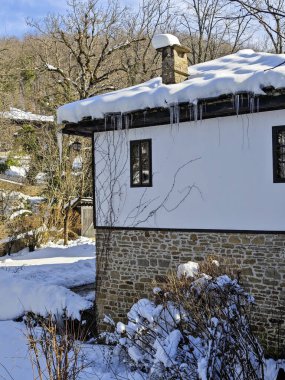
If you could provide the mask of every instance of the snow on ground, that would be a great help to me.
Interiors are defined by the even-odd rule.
[[[47,175],[46,173],[41,172],[37,174],[35,178],[38,184],[42,184],[46,181]]]
[[[29,210],[21,209],[23,210],[19,210],[11,214],[10,219],[13,219],[21,215],[26,214],[31,214],[33,213]]]
[[[70,291],[67,287],[86,283],[94,281],[95,267],[95,247],[94,242],[86,238],[81,238],[72,242],[66,248],[60,244],[49,243],[47,246],[30,253],[25,250],[13,255],[0,258],[0,320],[0,360],[0,379],[8,380],[30,380],[34,379],[26,336],[26,329],[23,322],[16,322],[11,320],[26,310],[30,310],[45,315],[48,310],[54,312],[62,310],[65,306],[76,315],[80,309],[88,306],[88,301]],[[118,352],[112,351],[108,346],[83,343],[82,348],[86,368],[81,374],[78,380],[112,380],[119,379],[146,380],[148,375],[137,372],[128,372],[127,368]],[[265,374],[265,380],[275,380],[278,369],[277,362],[268,359]]]
[[[158,107],[168,107],[174,104],[185,102],[196,104],[199,99],[212,98],[227,94],[235,94],[246,92],[258,95],[264,94],[263,88],[272,86],[277,89],[285,87],[285,54],[273,54],[253,51],[249,48],[211,61],[191,66],[189,70],[189,79],[181,83],[168,85],[163,84],[160,77],[152,79],[142,84],[96,96],[64,105],[57,110],[58,124],[64,121],[79,122],[84,117],[103,118],[105,114],[113,112],[121,113]]]
[[[3,203],[3,212],[6,218],[12,218],[17,216],[25,210],[34,211],[38,209],[40,203],[44,202],[45,198],[38,196],[30,196],[20,192],[12,191],[0,190],[0,196]]]
[[[95,280],[95,246],[93,241],[87,238],[81,238],[72,242],[66,247],[62,245],[51,243],[47,246],[30,253],[27,248],[16,254],[9,256],[0,257],[0,270],[3,269],[13,273],[18,279],[27,280],[31,280],[48,285],[55,285],[64,286],[68,288],[81,285],[93,283]]]
[[[11,321],[0,322],[0,379],[9,380],[34,380],[33,374],[26,337],[27,332],[24,323],[18,323]],[[85,357],[86,368],[81,374],[78,380],[113,380],[117,379],[144,380],[143,376],[137,373],[128,374],[125,366],[121,361],[119,356],[113,355],[108,347],[100,345],[84,344],[82,347],[82,352]]]
[[[27,343],[25,335],[25,327],[23,323],[18,323],[11,321],[0,322],[0,379],[29,380],[33,380],[31,365],[29,359],[29,355]]]
[[[10,166],[10,168],[5,171],[5,175],[13,177],[26,177],[26,176],[28,169],[27,167],[15,166]]]
[[[79,319],[79,311],[91,307],[91,302],[71,291],[66,287],[94,282],[95,276],[95,244],[91,239],[81,238],[72,242],[67,247],[51,243],[47,246],[30,253],[25,249],[16,254],[0,258],[0,379],[33,380],[32,370],[29,358],[27,342],[25,338],[25,328],[24,323],[17,323],[11,320],[23,315],[25,311],[31,311],[44,316],[49,313],[60,314],[66,309],[68,314]]]
[[[67,247],[55,244],[51,244],[48,246],[30,253],[25,250],[20,251],[19,253],[11,256],[5,256],[0,259],[0,305],[6,305],[0,309],[0,320],[5,320],[18,318],[28,311],[45,316],[49,313],[61,314],[65,308],[68,314],[78,319],[80,310],[86,309],[91,306],[90,302],[66,288],[86,284],[93,283],[95,279],[95,245],[90,239],[82,238],[73,242]]]
[[[62,315],[65,310],[67,315],[76,319],[80,320],[80,311],[90,308],[93,305],[88,301],[64,287],[56,285],[49,285],[39,282],[39,283],[33,279],[29,280],[20,279],[15,273],[9,273],[3,270],[0,273],[0,305],[2,305],[0,312],[0,321],[16,319],[24,315],[25,313],[30,311],[38,315],[47,316],[50,314],[57,315]]]
[[[11,380],[33,380],[33,374],[29,356],[29,352],[26,337],[25,338],[26,330],[24,323],[18,323],[11,321],[0,322],[0,335],[1,339],[0,350],[0,379]],[[128,373],[120,357],[110,351],[108,347],[100,345],[83,344],[82,351],[86,357],[85,361],[89,364],[81,375],[79,380],[114,380],[116,379],[143,380],[147,378],[146,374],[134,372]],[[265,380],[275,380],[278,369],[277,363],[272,360],[268,360],[268,366],[265,371]]]
[[[87,300],[69,291],[66,287],[94,282],[95,272],[95,245],[91,239],[81,238],[72,242],[66,247],[59,244],[50,243],[47,246],[30,253],[25,249],[18,253],[0,258],[0,320],[0,359],[0,379],[11,380],[30,380],[34,378],[30,360],[25,327],[24,323],[8,320],[20,315],[27,309],[45,315],[47,310],[55,312],[57,308],[62,310],[66,305],[69,310],[75,309],[75,317],[78,310],[89,305]],[[126,368],[118,356],[114,355],[107,346],[94,345],[84,343],[81,349],[88,365],[78,380],[98,379],[103,380],[114,380],[119,378],[138,380],[144,380],[141,375],[135,374],[128,377]]]
[[[8,198],[9,200],[27,202],[31,204],[32,205],[37,204],[43,202],[45,198],[40,196],[33,196],[27,195],[21,192],[16,191],[12,191],[0,190],[1,197],[4,199],[6,199]]]

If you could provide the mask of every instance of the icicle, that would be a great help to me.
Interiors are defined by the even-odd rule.
[[[254,101],[254,96],[251,96],[250,101],[250,108],[249,106],[250,110],[250,113],[254,113],[255,106]]]
[[[200,122],[202,121],[203,115],[203,105],[202,102],[199,106],[199,110]]]
[[[188,110],[189,108],[189,120],[191,123],[192,119],[192,105],[189,101]]]
[[[130,120],[129,119],[129,115],[127,114],[124,115],[125,129],[128,130],[129,128]]]
[[[123,118],[121,113],[117,115],[116,116],[117,128],[118,130],[122,130]]]
[[[116,122],[115,115],[113,114],[111,114],[111,125],[114,130],[116,126]]]
[[[197,123],[198,117],[198,105],[195,101],[195,103],[193,103],[193,105],[194,119],[195,123]]]
[[[105,132],[107,129],[107,121],[108,117],[105,113],[104,116],[104,122]]]
[[[169,106],[170,114],[170,123],[172,127],[173,125],[174,124],[175,124],[179,126],[180,118],[180,109],[179,104],[173,104]]]
[[[248,104],[248,108],[250,108],[250,102],[251,96],[248,92],[247,96]]]
[[[143,113],[144,123],[145,125],[146,118],[147,110],[144,110]]]
[[[171,127],[173,126],[174,118],[174,106],[171,105],[169,109],[170,113],[170,123]]]
[[[235,94],[234,99],[234,105],[237,116],[239,115],[240,105],[240,96],[239,94]]]
[[[257,97],[256,100],[256,112],[259,112],[259,97]]]
[[[180,120],[180,108],[179,104],[175,104],[174,107],[174,121],[177,126],[179,126]]]
[[[133,126],[133,114],[131,112],[131,118],[130,125]]]
[[[63,145],[63,135],[61,129],[56,135],[57,139],[57,143],[59,152],[59,158],[60,164],[62,163],[62,159]]]

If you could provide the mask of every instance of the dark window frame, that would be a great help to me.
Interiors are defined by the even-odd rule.
[[[152,173],[152,140],[150,139],[143,139],[141,140],[131,140],[130,143],[130,187],[134,188],[143,187],[151,187],[153,186]],[[142,170],[141,149],[141,144],[146,142],[148,143],[149,159],[149,168],[148,166],[149,172],[149,183],[146,183],[148,184],[142,182]],[[133,169],[132,156],[132,152],[133,146],[137,145],[138,143],[139,145],[139,183],[137,183],[137,184],[133,182]]]
[[[278,175],[279,169],[279,154],[278,152],[280,145],[278,141],[279,133],[282,132],[285,134],[285,125],[281,125],[283,126],[273,126],[272,129],[272,142],[273,162],[273,182],[276,183],[285,183],[285,175],[283,179]],[[285,165],[285,160],[284,162],[284,167]]]

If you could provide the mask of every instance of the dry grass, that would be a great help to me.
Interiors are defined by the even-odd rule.
[[[41,186],[36,186],[24,185],[15,183],[11,183],[4,181],[3,182],[0,178],[0,190],[13,191],[17,191],[21,192],[26,195],[34,196],[38,196],[42,194],[43,190],[43,187]]]

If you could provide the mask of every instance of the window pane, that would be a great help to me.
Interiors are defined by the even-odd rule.
[[[151,140],[138,140],[130,142],[130,162],[131,186],[142,187],[147,187],[152,186],[151,153]]]
[[[142,180],[142,184],[146,184],[145,185],[150,183],[150,146],[149,141],[145,141],[141,142],[141,168],[142,172],[141,175]]]
[[[137,185],[141,184],[140,183],[140,148],[139,150],[140,144],[138,143],[132,143],[131,146],[131,166],[132,180],[132,184]]]
[[[285,145],[285,132],[283,131],[279,131],[278,136],[278,143],[281,145]]]
[[[278,178],[283,179],[285,178],[285,132],[283,131],[279,131],[278,136],[278,147],[277,151],[278,153],[278,159],[277,174]]]
[[[285,162],[281,162],[279,165],[278,176],[280,178],[285,178]]]

